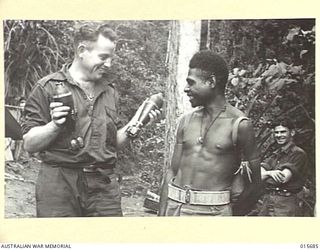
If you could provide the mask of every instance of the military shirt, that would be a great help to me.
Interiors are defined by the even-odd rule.
[[[266,160],[261,163],[262,167],[268,171],[273,170],[282,170],[286,168],[292,172],[292,176],[287,183],[277,183],[270,177],[265,180],[267,187],[278,187],[282,189],[285,189],[292,192],[296,192],[300,191],[304,183],[306,177],[307,167],[307,156],[304,150],[297,146],[291,141],[284,150],[280,148],[274,151]]]
[[[43,126],[51,121],[50,110],[49,106],[53,99],[55,92],[55,87],[57,82],[63,82],[68,88],[72,94],[74,105],[75,126],[74,131],[69,131],[65,127],[57,137],[46,149],[39,153],[39,156],[42,161],[50,164],[69,163],[100,163],[115,164],[117,157],[116,145],[117,129],[120,125],[117,113],[117,104],[118,96],[113,84],[105,80],[95,84],[95,97],[91,102],[84,91],[71,77],[68,70],[69,65],[65,65],[61,70],[45,77],[38,82],[34,87],[25,105],[25,115],[22,125],[22,131],[24,135],[32,128],[38,126]],[[82,137],[85,145],[81,148],[75,150],[70,147],[71,140],[78,137]]]

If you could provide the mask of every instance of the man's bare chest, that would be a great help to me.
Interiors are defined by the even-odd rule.
[[[193,117],[184,129],[183,138],[183,148],[186,150],[191,150],[193,149],[198,151],[201,150],[217,154],[221,153],[222,154],[228,153],[234,150],[232,139],[232,130],[233,118],[219,118],[209,127],[210,123],[208,122],[203,123],[201,120],[201,117]]]

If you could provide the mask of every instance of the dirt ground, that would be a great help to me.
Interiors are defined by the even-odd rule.
[[[22,161],[6,161],[5,168],[5,218],[30,218],[36,216],[35,201],[35,185],[37,176],[39,169],[39,163],[36,158],[32,158]],[[143,207],[145,197],[148,187],[140,182],[139,178],[134,176],[130,176],[128,177],[124,177],[121,183],[122,203],[123,213],[125,217],[134,217],[157,216],[154,212]]]

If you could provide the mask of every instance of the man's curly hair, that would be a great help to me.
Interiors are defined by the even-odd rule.
[[[224,92],[226,83],[227,83],[228,79],[228,73],[229,75],[228,67],[225,61],[221,56],[214,52],[209,50],[201,50],[192,57],[189,64],[189,68],[194,69],[199,69],[203,71],[207,74],[207,79],[208,79],[213,75],[216,77],[218,89],[222,92]]]

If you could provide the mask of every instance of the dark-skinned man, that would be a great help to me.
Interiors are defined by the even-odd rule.
[[[190,103],[195,109],[191,112],[182,116],[178,124],[175,147],[170,167],[165,175],[160,198],[159,216],[191,216],[195,215],[220,216],[243,215],[250,211],[250,207],[256,202],[250,196],[256,191],[261,181],[259,156],[255,141],[254,132],[251,122],[245,118],[243,113],[229,104],[226,100],[224,92],[228,77],[228,68],[225,61],[216,53],[207,50],[196,53],[190,60],[186,86],[184,90],[190,99]],[[237,182],[238,172],[242,172],[246,186],[244,190]]]

